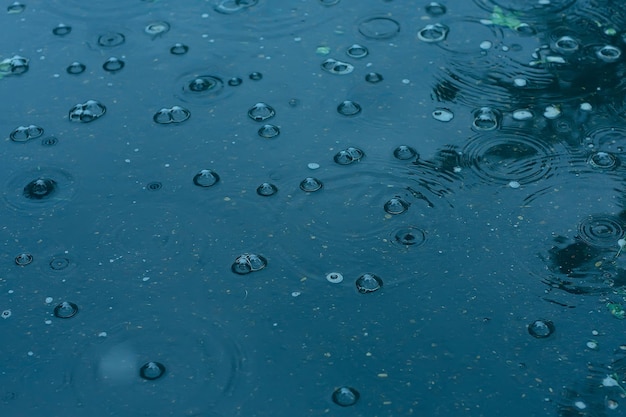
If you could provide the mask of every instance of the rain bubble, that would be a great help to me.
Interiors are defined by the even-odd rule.
[[[407,227],[396,231],[394,234],[394,238],[395,242],[405,246],[419,246],[424,243],[426,238],[424,231],[418,228],[412,227]]]
[[[264,269],[267,265],[267,260],[262,256],[254,254],[244,254],[237,257],[231,267],[231,270],[235,273],[242,275],[257,271]]]
[[[258,0],[221,0],[214,8],[214,10],[220,13],[225,14],[233,14],[255,5],[258,3]]]
[[[609,45],[605,45],[596,51],[596,56],[601,60],[608,63],[616,62],[620,58],[621,54],[621,50],[614,46]]]
[[[162,35],[166,33],[170,30],[170,24],[164,21],[156,21],[158,22],[153,22],[147,25],[144,30],[146,34],[154,37]]]
[[[358,391],[351,387],[340,387],[335,390],[332,395],[332,401],[336,404],[343,407],[347,407],[356,404],[359,399],[360,395]]]
[[[49,178],[39,178],[28,183],[23,189],[23,193],[26,198],[40,200],[48,197],[55,192],[56,188],[56,182]]]
[[[183,55],[187,53],[189,49],[190,48],[186,45],[181,43],[175,43],[170,49],[170,53],[174,55]]]
[[[417,38],[422,41],[430,43],[439,42],[445,40],[449,31],[449,27],[439,23],[434,24],[429,24],[420,30],[417,34]]]
[[[354,70],[354,66],[348,63],[329,58],[322,62],[321,67],[324,70],[332,74],[343,75],[349,74]]]
[[[155,380],[161,377],[165,374],[166,369],[164,365],[159,362],[155,362],[151,361],[141,366],[139,373],[141,378],[148,380]]]
[[[13,130],[10,135],[10,139],[15,142],[25,142],[31,139],[37,138],[43,135],[44,131],[41,127],[34,125],[30,125],[28,126],[20,126]]]
[[[210,187],[216,184],[220,179],[219,175],[215,172],[209,169],[203,169],[195,175],[193,179],[193,183],[197,186],[202,187]]]
[[[429,15],[434,16],[440,16],[446,13],[447,9],[446,9],[445,5],[441,4],[437,2],[430,2],[425,8],[426,11]]]
[[[340,283],[343,281],[343,276],[341,273],[337,272],[331,272],[326,275],[326,280],[331,283],[335,284]]]
[[[576,52],[579,48],[579,42],[575,39],[569,36],[563,36],[555,41],[553,49],[556,52],[564,54],[570,54]]]
[[[347,149],[339,151],[334,157],[334,161],[338,164],[343,165],[347,165],[356,162],[360,161],[364,156],[364,152],[360,149],[355,147],[348,147]]]
[[[0,313],[0,317],[4,319],[8,319],[12,314],[11,310],[4,310]]]
[[[275,111],[272,107],[265,103],[260,102],[251,107],[248,111],[248,115],[252,120],[257,121],[264,121],[271,118],[275,115]]]
[[[483,107],[474,111],[473,114],[474,119],[473,122],[473,126],[475,130],[482,131],[488,131],[493,130],[499,127],[501,120],[501,114],[496,110],[489,107]]]
[[[181,123],[189,119],[191,114],[189,110],[180,106],[174,106],[170,108],[164,108],[155,113],[153,117],[154,122],[158,124],[174,124]]]
[[[528,331],[530,335],[536,338],[546,338],[550,336],[555,331],[555,327],[553,323],[548,320],[538,319],[528,325]]]
[[[446,108],[438,108],[433,111],[432,115],[434,119],[443,122],[447,122],[451,121],[454,117],[454,113],[450,110]]]
[[[263,196],[271,196],[277,193],[278,189],[275,185],[270,183],[265,182],[258,186],[256,191],[258,195]]]
[[[400,160],[406,160],[415,159],[419,158],[417,151],[413,148],[409,146],[405,145],[401,145],[394,149],[393,153],[394,157]]]
[[[8,14],[16,14],[21,13],[25,10],[26,6],[26,5],[23,4],[18,2],[14,2],[14,3],[8,6],[7,9]]]
[[[268,139],[273,138],[279,135],[280,134],[280,130],[277,126],[270,124],[264,124],[258,131],[258,135],[264,138]]]
[[[105,47],[115,47],[121,45],[125,43],[125,37],[122,33],[114,32],[108,32],[103,34],[98,37],[98,45]]]
[[[106,60],[102,67],[105,71],[113,73],[119,71],[124,68],[125,64],[125,62],[115,57],[111,57],[107,60]]]
[[[79,62],[73,62],[73,63],[69,65],[66,69],[67,74],[76,75],[83,73],[86,69],[86,66],[83,64]]]
[[[369,72],[371,73],[366,74],[365,78],[366,82],[373,84],[376,84],[380,82],[384,79],[382,75],[378,73],[374,72]]]
[[[233,77],[228,80],[228,85],[231,86],[238,86],[242,84],[243,82],[243,80],[241,78],[237,77]]]
[[[72,29],[72,27],[64,24],[60,24],[52,30],[52,33],[57,36],[65,36],[71,33]]]
[[[12,57],[5,59],[0,62],[0,76],[7,75],[19,75],[23,74],[28,71],[29,67],[29,59],[16,55]]]
[[[329,7],[329,6],[333,6],[340,3],[341,0],[319,0],[322,5]]]
[[[262,73],[258,72],[253,72],[249,74],[249,78],[254,81],[258,81],[262,79],[263,77]]]
[[[95,100],[89,100],[84,103],[80,104],[76,104],[69,112],[69,120],[75,122],[89,123],[103,116],[106,112],[106,107],[101,103]]]
[[[362,58],[367,56],[369,52],[367,48],[364,46],[358,44],[354,44],[348,48],[346,52],[347,55],[352,58],[359,59],[357,58]]]
[[[314,192],[320,190],[323,186],[323,185],[321,181],[313,177],[308,177],[301,181],[300,185],[300,189],[306,192]]]
[[[615,155],[605,152],[601,152],[596,152],[591,155],[588,161],[591,166],[595,168],[609,170],[614,168],[619,165],[619,161]]]
[[[382,287],[383,283],[382,279],[375,274],[365,273],[359,277],[356,281],[356,286],[358,291],[363,294],[368,293],[374,292],[378,290]]]
[[[397,35],[400,31],[400,24],[395,20],[388,17],[379,16],[367,18],[361,21],[358,26],[359,33],[360,33],[367,38],[372,39],[388,39]]]
[[[395,215],[401,214],[405,212],[409,208],[409,204],[400,197],[396,196],[387,201],[384,205],[384,209],[388,214]]]
[[[33,257],[31,254],[27,253],[21,253],[15,257],[15,263],[20,266],[24,266],[28,265],[33,262]]]
[[[533,113],[529,110],[525,109],[518,109],[520,110],[515,110],[512,115],[513,119],[520,121],[529,120],[533,118],[534,117]]]
[[[348,116],[354,116],[360,113],[362,109],[361,106],[357,103],[353,101],[348,100],[344,100],[341,104],[338,105],[337,110],[341,115]]]
[[[66,319],[75,316],[78,312],[78,307],[75,303],[64,301],[56,306],[54,309],[54,315],[58,318]]]

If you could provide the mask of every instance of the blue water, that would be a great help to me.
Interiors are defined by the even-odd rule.
[[[0,337],[3,347],[0,365],[1,416],[48,416],[60,414],[174,416],[356,415],[369,416],[459,415],[608,416],[623,413],[626,384],[624,321],[624,175],[626,128],[624,120],[626,9],[613,1],[451,1],[441,4],[389,1],[114,1],[90,3],[68,0],[5,5],[0,14],[0,66],[3,200],[0,209]],[[300,189],[306,177],[321,182],[319,191]],[[266,182],[278,190],[271,196],[258,195],[257,188]]]

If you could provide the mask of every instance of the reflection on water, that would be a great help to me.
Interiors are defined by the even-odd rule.
[[[82,410],[92,415],[332,415],[346,409],[360,415],[607,415],[626,407],[623,326],[626,317],[625,100],[626,7],[608,0],[518,2],[502,0],[438,3],[321,0],[286,2],[216,0],[171,2],[138,0],[129,2],[14,4],[6,8],[0,32],[12,45],[0,51],[0,80],[6,100],[3,154],[4,179],[0,262],[0,338],[11,342],[0,363],[0,395],[9,416],[49,414],[50,406]]]

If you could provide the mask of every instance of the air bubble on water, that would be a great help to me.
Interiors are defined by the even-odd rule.
[[[395,215],[401,214],[408,210],[409,204],[400,197],[396,196],[387,201],[384,205],[384,209],[388,214]]]
[[[258,195],[263,196],[271,196],[277,193],[278,192],[278,188],[273,184],[266,182],[265,182],[258,186],[256,191]]]
[[[360,395],[358,391],[351,387],[344,386],[336,389],[332,395],[332,401],[336,404],[342,407],[347,407],[356,404],[359,399]]]
[[[166,33],[170,30],[170,24],[164,21],[156,21],[158,22],[153,22],[147,25],[144,30],[146,34],[154,37],[162,35]]]
[[[181,43],[175,43],[170,49],[170,53],[174,55],[183,55],[187,53],[189,49],[190,48],[186,45]]]
[[[367,56],[369,52],[367,48],[364,46],[358,44],[354,44],[348,48],[346,52],[346,53],[349,57],[359,59]]]
[[[436,120],[443,122],[447,122],[451,121],[454,117],[454,113],[450,110],[446,108],[436,108],[432,113],[433,118]]]
[[[58,318],[66,319],[75,316],[78,312],[78,306],[72,302],[64,301],[56,306],[54,309],[54,315]]]
[[[40,200],[48,197],[56,191],[57,187],[57,183],[53,179],[47,178],[39,178],[30,182],[24,187],[23,191],[24,197],[35,200]]]
[[[9,319],[7,318],[11,317],[12,313],[10,309],[6,309],[8,310],[5,310],[0,313],[0,317],[4,319]]]
[[[383,76],[379,73],[375,72],[371,72],[367,74],[366,74],[365,78],[366,82],[373,84],[376,84],[384,80]]]
[[[383,286],[383,282],[381,278],[374,274],[366,273],[358,278],[355,283],[358,291],[363,294],[368,293],[374,292],[378,290]]]
[[[444,25],[439,23],[429,24],[423,28],[419,30],[417,34],[417,38],[422,41],[430,43],[439,42],[445,40],[449,31],[448,27]]]
[[[159,362],[152,361],[143,365],[140,369],[139,373],[141,378],[148,380],[155,380],[161,377],[165,374],[166,369],[164,365]]]
[[[534,321],[528,325],[528,331],[530,335],[538,339],[545,338],[549,337],[555,330],[555,325],[549,320],[539,319]]]
[[[259,136],[264,138],[269,139],[276,137],[280,134],[280,130],[279,127],[271,124],[264,124],[257,132]]]
[[[491,41],[482,41],[479,45],[480,49],[483,50],[488,50],[492,48],[493,44]]]
[[[248,110],[248,116],[253,120],[258,122],[267,120],[271,118],[276,114],[274,109],[269,105],[262,102],[257,103]]]
[[[308,177],[301,181],[300,185],[300,189],[306,192],[314,192],[319,190],[323,187],[323,183],[319,180],[316,178],[312,177]]]
[[[18,254],[15,258],[15,263],[20,266],[24,266],[28,265],[33,262],[33,257],[31,254],[27,253],[20,253],[22,254]]]
[[[83,64],[79,62],[73,62],[73,63],[69,65],[66,69],[67,74],[76,75],[83,73],[86,69],[86,66]]]
[[[414,160],[420,157],[417,152],[413,147],[406,145],[401,145],[394,149],[393,154],[396,159],[403,160]]]
[[[610,45],[606,45],[596,50],[596,56],[604,62],[611,63],[615,62],[620,59],[621,55],[621,50],[614,46]]]
[[[72,27],[61,23],[56,27],[52,29],[53,34],[57,36],[65,36],[71,33],[72,29]]]
[[[112,73],[117,72],[124,68],[125,64],[125,62],[115,57],[111,57],[105,61],[102,67],[106,71]]]
[[[214,171],[209,169],[202,169],[195,175],[193,179],[193,183],[197,186],[202,187],[209,187],[213,186],[219,182],[220,178],[218,174]]]
[[[341,115],[348,116],[354,116],[359,114],[362,110],[361,106],[357,103],[350,100],[346,100],[338,105],[337,110]]]

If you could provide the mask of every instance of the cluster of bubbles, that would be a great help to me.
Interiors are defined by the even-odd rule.
[[[250,254],[246,253],[238,256],[235,260],[231,267],[232,272],[240,275],[244,275],[249,273],[258,271],[264,269],[267,265],[267,260],[263,256],[254,254]]]
[[[153,117],[154,122],[158,124],[176,124],[181,123],[189,119],[191,115],[190,111],[184,107],[178,106],[174,106],[170,108],[163,108],[156,112]]]
[[[10,139],[15,142],[25,142],[29,140],[41,137],[45,131],[42,127],[35,125],[30,125],[28,126],[20,126],[14,129],[10,134]]]
[[[84,103],[77,104],[70,109],[69,114],[69,120],[73,122],[89,123],[103,116],[106,112],[106,108],[103,104],[96,100],[89,100]]]
[[[350,147],[339,151],[333,158],[336,163],[340,165],[348,165],[357,162],[361,161],[364,156],[365,156],[364,152],[360,149],[356,147]]]
[[[29,61],[28,59],[18,55],[0,61],[0,78],[9,75],[19,75],[23,74],[28,71],[29,67]]]

